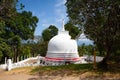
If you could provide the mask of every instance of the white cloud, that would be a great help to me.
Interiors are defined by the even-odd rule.
[[[43,20],[42,23],[42,27],[46,28],[50,26],[51,25],[55,25],[51,22],[46,20]]]
[[[66,2],[66,0],[57,0],[57,5],[56,3],[55,7],[59,7],[64,5]]]
[[[48,23],[44,23],[43,22],[42,27],[46,28],[49,27],[50,24]]]
[[[60,22],[59,23],[63,20],[61,19],[65,19],[66,22],[67,19],[66,6],[65,7],[66,0],[57,0],[57,3],[55,5],[55,10],[56,18],[56,22]]]

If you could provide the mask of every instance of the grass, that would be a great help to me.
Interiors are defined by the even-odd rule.
[[[66,76],[70,77],[69,76],[79,77],[80,79],[81,80],[120,80],[120,66],[116,64],[111,64],[109,65],[110,67],[108,71],[105,71],[98,68],[96,69],[93,68],[93,64],[71,64],[69,65],[53,66],[41,66],[34,68],[31,72],[32,74],[37,75],[40,77],[43,76],[48,76],[46,77],[55,76],[61,76],[64,80],[65,75]],[[52,78],[51,80],[53,80]],[[57,80],[56,78],[55,80]]]
[[[73,64],[67,65],[53,66],[40,66],[33,69],[32,70],[31,72],[33,73],[40,72],[45,72],[58,71],[56,70],[61,71],[67,71],[80,72],[91,71],[103,73],[105,72],[116,73],[120,73],[120,65],[115,63],[116,64],[111,64],[113,63],[109,64],[109,69],[107,70],[103,70],[99,68],[95,69],[93,68],[93,64]]]
[[[93,64],[69,64],[71,65],[67,65],[53,66],[43,66],[37,67],[31,71],[32,73],[41,72],[46,72],[59,71],[67,71],[78,72],[82,71],[80,72],[85,71],[89,71],[93,70]]]
[[[35,75],[40,77],[40,79],[44,78],[48,77],[46,78],[51,78],[52,75],[53,77],[53,78],[57,76],[62,77],[60,78],[64,78],[62,80],[67,76],[67,77],[71,76],[75,77],[79,77],[83,80],[110,80],[108,79],[113,80],[119,80],[120,78],[120,71],[119,73],[120,68],[118,64],[110,64],[110,70],[106,72],[101,70],[97,68],[95,71],[93,68],[93,64],[72,64],[68,65],[54,66],[47,66],[31,67],[27,67],[14,69],[8,73],[13,74],[30,74]],[[57,80],[59,79],[54,79]],[[51,80],[53,80],[52,78]],[[32,72],[29,72],[30,71]]]

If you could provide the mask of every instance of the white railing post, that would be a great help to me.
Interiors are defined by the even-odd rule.
[[[7,69],[9,72],[12,68],[12,63],[11,59],[8,59],[7,62]]]

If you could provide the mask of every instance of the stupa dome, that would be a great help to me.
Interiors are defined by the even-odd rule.
[[[51,39],[48,44],[48,49],[46,57],[46,60],[52,61],[50,60],[55,61],[61,61],[65,60],[70,61],[75,61],[79,60],[78,49],[76,40],[71,39],[71,36],[70,36],[68,31],[65,31],[64,26],[63,26],[62,30],[58,32],[58,34]]]
[[[70,35],[69,35],[67,31],[65,32],[59,32],[58,35],[55,36],[50,40],[48,45],[48,49],[47,53],[78,53],[77,49],[77,45],[75,40],[72,40]]]

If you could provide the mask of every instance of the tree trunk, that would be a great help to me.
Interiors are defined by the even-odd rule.
[[[16,47],[14,45],[14,62],[16,62],[17,61],[16,56]]]
[[[101,63],[102,70],[103,69],[108,70],[108,62],[110,55],[110,46],[107,46],[106,50],[106,54],[104,58]]]

